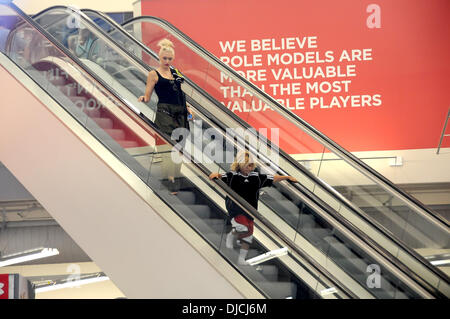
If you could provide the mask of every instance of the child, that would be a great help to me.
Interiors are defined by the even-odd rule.
[[[242,151],[238,153],[234,162],[231,166],[231,171],[223,174],[217,173],[210,174],[209,179],[220,178],[238,194],[257,210],[258,203],[259,190],[264,187],[270,187],[275,182],[286,180],[293,182],[298,182],[295,178],[290,176],[272,175],[262,174],[255,170],[257,165],[250,153],[247,151]],[[226,247],[232,250],[235,237],[241,240],[241,247],[238,260],[238,264],[247,265],[246,258],[251,243],[253,238],[253,218],[248,214],[239,206],[230,200],[227,200],[227,209],[231,218],[232,229],[226,238]]]

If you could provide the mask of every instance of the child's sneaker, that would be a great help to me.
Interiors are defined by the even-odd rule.
[[[232,231],[231,232],[227,234],[226,239],[226,247],[230,249],[231,249],[235,248],[233,247],[234,235]]]
[[[249,263],[245,260],[247,256],[248,252],[248,250],[244,249],[240,249],[238,260],[238,264],[241,265],[249,265]]]

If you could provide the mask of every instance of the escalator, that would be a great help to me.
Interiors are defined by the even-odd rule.
[[[74,57],[17,8],[11,5],[0,5],[3,19],[10,28],[7,49],[0,54],[2,79],[9,89],[4,95],[5,101],[13,103],[19,91],[21,99],[10,107],[6,104],[1,105],[1,155],[2,159],[48,209],[60,223],[108,274],[129,297],[146,297],[152,294],[137,294],[131,287],[139,287],[152,282],[144,276],[153,276],[153,280],[164,279],[152,289],[161,289],[161,293],[153,292],[152,296],[178,296],[177,291],[192,291],[192,295],[185,294],[184,298],[195,296],[227,298],[241,296],[249,298],[347,298],[356,297],[304,253],[294,248],[289,248],[288,254],[256,266],[237,265],[236,251],[223,247],[224,231],[229,231],[223,203],[226,195],[254,214],[258,214],[221,182],[209,181],[205,166],[189,162],[183,165],[183,190],[176,196],[171,195],[165,185],[160,162],[151,155],[145,156],[136,152],[154,149],[157,143],[170,143],[144,115],[128,108],[121,97],[116,96],[111,89],[80,67],[82,61]],[[257,237],[249,258],[287,245],[270,229],[263,229],[264,222],[259,224]],[[101,197],[103,192],[91,188],[91,184],[100,185],[107,193],[116,194],[117,179],[122,183],[124,193],[117,200],[111,199],[116,204],[130,209],[105,211],[92,209],[109,203]],[[29,162],[20,158],[22,145],[29,145],[27,138],[31,141],[42,140],[33,157],[42,160]],[[50,181],[55,177],[47,170],[48,179],[40,179],[49,167],[56,170],[66,166],[65,187],[52,185]],[[166,265],[167,270],[160,274],[149,271],[146,267],[172,261],[176,258],[178,263]],[[109,245],[115,243],[119,248],[122,241],[127,245],[144,246],[147,250],[123,249],[119,255]],[[157,248],[177,241],[173,237],[180,236],[192,246]],[[61,200],[71,202],[77,209],[64,208],[52,209]],[[87,208],[73,200],[78,196],[85,205],[91,197],[98,203],[89,203]],[[76,182],[80,192],[66,194],[61,188],[73,189]],[[146,242],[152,233],[158,233],[161,241]],[[136,211],[136,197],[145,207],[146,212]],[[72,176],[73,166],[81,167],[82,176]],[[102,171],[107,171],[109,184],[101,182]],[[331,288],[334,293],[322,296],[321,291]],[[211,265],[219,278],[211,278]],[[195,285],[205,290],[201,293],[191,287]],[[188,253],[200,255],[203,259],[194,256],[192,261]],[[160,218],[152,220],[151,210]],[[68,214],[78,210],[78,218]],[[226,288],[214,286],[220,281]],[[126,242],[137,237],[142,241]],[[192,272],[187,279],[184,271]],[[137,282],[140,273],[144,277]],[[129,193],[135,194],[132,201]],[[20,119],[29,126],[19,123]],[[127,268],[131,263],[135,268]]]
[[[330,217],[318,216],[302,206],[306,200],[299,193],[297,188],[292,195],[281,185],[276,191],[269,190],[261,196],[261,201],[267,203],[266,208],[271,212],[275,212],[274,223],[280,217],[291,226],[287,231],[293,234],[288,238],[296,240],[297,229],[305,238],[308,243],[318,246],[320,251],[338,263],[340,267],[347,268],[347,273],[352,273],[352,278],[363,284],[366,270],[370,264],[367,257],[362,258],[358,252],[358,248],[344,249],[346,239],[335,238],[333,232],[333,226],[330,226]],[[210,129],[212,124],[218,125],[216,118],[220,118],[222,129],[233,127],[245,127],[239,120],[232,116],[214,99],[190,80],[184,89],[190,99],[188,100],[195,110],[201,114],[205,114],[202,125],[203,129]],[[351,222],[355,222],[353,216],[347,214],[350,212],[347,207],[341,207],[342,203],[337,204],[332,202],[333,198],[323,192],[329,192],[333,196],[337,196],[327,185],[316,179],[298,165],[294,166],[287,155],[281,152],[285,161],[282,165],[274,168],[278,171],[287,172],[292,171],[291,175],[298,176],[303,180],[301,191],[311,196],[318,195],[323,199],[320,205],[326,203],[335,208],[334,218],[339,217],[336,211],[348,218]],[[135,77],[139,77],[143,81],[139,84],[139,79],[130,80],[127,76],[116,76],[118,82],[126,81],[126,88],[134,91],[136,97],[143,93],[145,85],[146,65],[142,65],[142,60],[151,65],[156,66],[157,62],[154,55],[143,47],[136,44],[132,38],[123,38],[123,34],[110,34],[115,43],[123,43],[129,51],[130,56],[135,57],[140,56],[141,61],[135,60],[141,63],[141,70],[132,72]],[[64,44],[67,33],[62,31],[69,15],[66,7],[53,7],[36,16],[35,19]],[[427,281],[433,285],[432,290],[439,286],[445,291],[446,287],[442,283],[441,279],[431,271],[432,280],[420,278],[423,274],[423,266],[414,255],[405,259],[412,258],[413,263],[419,263],[420,270],[415,274],[419,281]],[[386,244],[386,239],[382,238],[381,243],[390,249],[391,255],[387,254],[388,258],[404,257],[398,246],[394,246],[390,242]],[[96,51],[102,51],[104,45],[98,44],[99,38],[94,43],[91,50],[91,60],[96,61]],[[372,247],[376,247],[379,253],[387,252],[375,244],[371,237]],[[220,160],[215,162],[223,169],[227,169],[226,163]],[[140,85],[141,89],[130,88],[131,83]],[[309,222],[303,223],[303,215],[308,215]],[[186,50],[182,50],[182,57],[194,59],[188,55],[184,56]],[[378,240],[379,235],[376,231],[371,235]],[[364,240],[366,236],[360,232],[358,236]],[[181,45],[177,43],[177,53]],[[153,103],[149,109],[155,109]],[[395,297],[394,293],[386,296]],[[305,178],[313,181],[305,182]],[[347,228],[352,225],[347,222]],[[409,269],[402,268],[408,273]],[[78,15],[84,20],[83,15]],[[113,74],[118,74],[114,69]],[[314,194],[310,194],[312,189]],[[317,240],[321,242],[319,246]],[[220,112],[224,115],[219,116]],[[327,207],[325,211],[331,208]],[[418,267],[414,265],[417,271]],[[137,75],[140,71],[141,75]]]
[[[297,177],[314,179],[313,183],[302,183],[310,190],[336,209],[341,216],[349,220],[382,246],[410,269],[448,296],[449,291],[448,278],[443,272],[424,258],[436,251],[442,254],[449,253],[450,241],[447,221],[412,197],[398,188],[385,178],[291,112],[212,55],[166,21],[152,17],[138,17],[124,23],[122,27],[134,37],[127,37],[122,28],[106,16],[93,10],[83,10],[93,21],[102,26],[116,42],[121,43],[146,63],[153,65],[149,57],[160,39],[169,38],[174,42],[177,49],[177,63],[183,67],[184,74],[194,81],[198,88],[229,107],[238,100],[249,105],[269,105],[272,112],[237,113],[241,119],[255,127],[280,127],[280,147],[284,149],[322,156],[321,160],[307,170],[281,151],[282,155],[290,165],[280,165],[287,173]],[[244,97],[224,99],[223,85],[232,86],[239,92],[251,92]],[[338,165],[331,164],[330,157],[340,160]],[[133,42],[134,38],[146,44],[147,51],[142,44]],[[320,235],[320,227],[316,226],[313,232]],[[315,163],[306,158],[305,164]],[[291,207],[290,212],[295,212],[297,208]]]
[[[135,62],[122,50],[85,20],[85,28],[97,37],[93,50],[92,58],[76,58],[60,43],[57,49],[65,53],[65,58],[48,54],[49,42],[40,43],[34,35],[33,48],[43,48],[29,53],[21,47],[22,36],[30,27],[30,22],[18,26],[9,38],[10,58],[20,52],[14,62],[27,57],[20,65],[36,68],[40,75],[44,74],[53,98],[63,94],[65,102],[82,110],[84,121],[92,133],[103,137],[109,149],[155,191],[162,200],[200,232],[209,243],[220,251],[223,246],[223,233],[228,227],[222,203],[232,192],[218,182],[220,188],[206,178],[209,172],[227,168],[225,160],[206,163],[185,162],[182,180],[183,190],[177,197],[170,196],[161,173],[157,151],[160,146],[169,143],[170,139],[163,136],[152,125],[152,112],[155,104],[143,105],[134,102],[143,91],[147,69]],[[286,261],[281,257],[259,267],[237,266],[256,282],[256,287],[271,298],[318,296],[310,293],[305,282],[305,268],[308,273],[321,271],[313,278],[327,278],[328,282],[319,284],[322,288],[338,287],[337,294],[348,297],[409,298],[432,297],[430,286],[424,288],[413,275],[389,261],[389,256],[382,254],[376,245],[368,246],[358,233],[349,232],[350,224],[338,224],[333,208],[326,204],[302,186],[281,183],[277,188],[267,190],[261,195],[263,206],[258,213],[241,203],[257,220],[257,226],[255,250],[250,257],[268,250],[287,246],[291,249]],[[212,102],[192,89],[189,98],[189,103],[195,108],[204,128],[213,128],[214,136],[219,136],[226,126],[219,121],[236,121],[227,117],[218,119],[205,109]],[[201,136],[202,145],[217,144],[234,153],[245,146],[238,135],[235,140],[214,138]],[[381,287],[374,291],[366,286],[366,266],[376,264],[382,266]],[[259,153],[261,160],[261,166],[270,173],[283,172],[282,168],[275,166],[263,153]],[[53,22],[47,30],[62,43],[65,36]],[[316,255],[315,260],[322,258],[330,271],[326,271],[315,261],[309,258],[310,253]],[[90,80],[83,83],[78,74],[83,69],[89,73]],[[224,249],[222,253],[235,261],[235,251]],[[268,236],[277,238],[278,244],[270,243],[262,239]],[[297,258],[309,260],[300,267],[293,263]],[[300,243],[309,244],[307,254],[298,247]],[[95,90],[87,90],[92,84],[93,78],[97,84]],[[99,98],[97,91],[103,92],[107,97]],[[195,144],[194,151],[184,150],[191,156],[195,155]],[[68,57],[77,63],[67,63]],[[276,277],[281,285],[274,284]],[[302,235],[297,237],[296,229]]]

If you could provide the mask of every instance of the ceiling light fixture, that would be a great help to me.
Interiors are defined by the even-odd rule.
[[[247,261],[249,265],[253,266],[272,259],[278,257],[284,256],[288,253],[288,249],[285,247],[279,249],[270,251],[266,253],[247,260],[245,261]]]
[[[110,278],[103,274],[95,274],[93,275],[87,276],[78,280],[73,280],[73,279],[61,281],[62,282],[55,282],[49,285],[47,285],[35,288],[35,293],[39,293],[51,291],[60,289],[77,287],[83,285],[99,282],[110,280]]]
[[[9,265],[21,263],[42,258],[54,256],[59,254],[58,249],[54,248],[41,248],[43,247],[34,249],[22,252],[3,256],[0,259],[0,267],[8,266]]]

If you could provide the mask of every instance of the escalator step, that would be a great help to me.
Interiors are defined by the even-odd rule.
[[[106,133],[109,135],[114,139],[117,140],[124,140],[125,138],[125,132],[123,130],[119,129],[108,129],[104,131],[108,132]],[[97,110],[92,110],[95,111],[99,111]]]
[[[75,83],[71,83],[63,86],[60,86],[60,90],[64,93],[63,94],[69,97],[73,97],[78,95],[76,94],[78,94],[76,85],[73,84]]]
[[[280,206],[287,211],[293,214],[296,214],[300,212],[299,207],[298,207],[290,201],[288,200],[278,200],[277,202],[279,206]]]
[[[277,299],[296,298],[297,288],[296,284],[295,284],[291,282],[258,282],[257,281],[256,286],[261,287],[262,290],[268,293],[271,298]]]
[[[380,286],[378,289],[377,287],[369,288],[367,284],[367,278],[372,274],[368,273],[365,275],[358,275],[354,278],[358,278],[360,283],[365,287],[367,286],[368,291],[378,298],[381,299],[409,299],[407,295],[402,291],[397,288],[388,280],[382,276],[380,280]]]
[[[270,265],[265,265],[258,267],[259,266],[255,266],[257,270],[258,271],[269,281],[277,281],[278,275],[278,269],[276,266]]]
[[[323,242],[323,241],[325,237],[330,236],[331,232],[331,230],[325,228],[309,227],[303,227],[305,228],[300,228],[300,233],[307,239],[313,243],[317,244],[318,243]]]
[[[93,119],[97,124],[99,126],[103,129],[112,129],[113,127],[113,123],[112,119],[106,118],[93,118]]]
[[[366,276],[370,274],[366,272],[367,270],[368,264],[365,260],[356,258],[351,258],[345,259],[341,258],[337,258],[336,260],[336,264],[337,264],[343,268],[346,272],[352,275],[360,276],[361,275],[366,277],[368,277]]]
[[[315,219],[312,215],[306,214],[300,214],[300,221],[299,228],[308,227],[310,228],[317,227],[317,223]],[[320,228],[319,226],[318,228]]]
[[[351,258],[355,256],[354,254],[345,244],[341,243],[330,243],[329,248],[328,254],[332,257],[343,258],[348,259],[346,258]]]
[[[116,142],[124,148],[134,148],[139,146],[137,142],[133,141],[130,141],[120,140]]]
[[[67,82],[66,78],[62,76],[57,76],[59,77],[54,77],[48,82],[51,82],[53,85],[58,86],[65,86]]]
[[[286,200],[286,198],[281,192],[276,189],[272,188],[267,188],[262,190],[263,194],[261,196],[265,198],[279,200]]]
[[[179,192],[178,192],[177,196],[180,200],[182,202],[186,205],[191,205],[195,204],[196,200],[195,194],[192,192],[181,191]]]
[[[211,219],[191,218],[193,219],[189,219],[189,222],[198,229],[200,233],[204,234],[211,233],[222,234],[225,230],[225,225],[224,220],[218,219]]]
[[[181,203],[177,205],[174,205],[176,210],[179,212],[188,219],[194,218],[209,219],[211,214],[209,206],[205,205],[184,205]]]
[[[70,97],[70,100],[76,105],[83,108],[83,110],[86,109],[86,104],[88,100],[88,98],[84,96],[72,96],[74,97]]]
[[[84,111],[90,118],[97,118],[101,117],[101,113],[99,109],[85,108]]]

